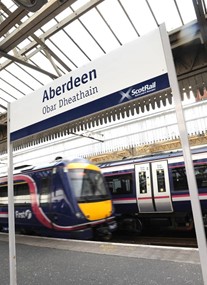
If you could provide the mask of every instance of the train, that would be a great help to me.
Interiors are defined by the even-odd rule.
[[[74,158],[67,161],[61,157],[57,157],[54,161],[37,166],[27,165],[21,165],[14,168],[13,177],[14,203],[15,227],[16,232],[26,234],[31,234],[50,237],[77,239],[94,239],[109,240],[117,226],[114,215],[114,209],[111,195],[108,189],[103,176],[98,166],[93,164],[86,159],[82,158]],[[8,179],[6,175],[0,178],[0,227],[1,231],[8,231]]]
[[[98,164],[106,180],[111,193],[115,209],[115,213],[118,226],[118,229],[125,230],[131,232],[142,233],[146,230],[155,229],[160,230],[195,231],[191,202],[182,150],[172,151],[130,158],[126,158],[116,161],[105,162]],[[205,229],[207,226],[207,147],[203,146],[202,147],[192,148],[191,152],[198,191],[204,225]]]

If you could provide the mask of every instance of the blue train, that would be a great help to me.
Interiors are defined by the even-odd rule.
[[[181,151],[164,153],[116,161],[105,163],[99,165],[105,177],[112,195],[117,220],[119,228],[137,232],[141,232],[145,229],[154,227],[159,228],[166,228],[176,230],[189,230],[194,229],[193,218],[185,168],[183,156]],[[192,150],[192,155],[195,173],[205,228],[207,225],[207,148],[203,147]]]
[[[101,238],[106,240],[110,239],[112,233],[116,228],[116,222],[114,218],[112,200],[106,184],[99,168],[95,165],[84,159],[74,159],[70,161],[58,157],[55,161],[47,165],[39,167],[27,166],[20,167],[14,170],[14,190],[15,224],[17,232],[29,233],[33,233],[44,236],[48,236],[64,238],[87,239]],[[7,177],[0,177],[0,225],[1,231],[8,227],[8,194]]]

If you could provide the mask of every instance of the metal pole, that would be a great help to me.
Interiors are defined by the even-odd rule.
[[[166,60],[169,78],[171,88],[174,100],[177,119],[180,136],[184,159],[187,177],[188,184],[190,195],[192,208],[195,227],[200,259],[204,285],[207,285],[207,272],[206,268],[207,256],[207,247],[203,221],[197,185],[194,170],[191,152],[189,143],[187,130],[182,105],[180,92],[175,68],[172,53],[170,46],[169,38],[167,34],[166,29],[164,23],[160,27],[160,32],[163,44]]]
[[[13,176],[13,145],[10,141],[10,104],[8,104],[7,123],[7,142],[8,162],[8,208],[9,228],[9,255],[10,275],[10,285],[17,285],[16,274],[16,257],[15,236],[15,230],[14,209],[14,197]]]

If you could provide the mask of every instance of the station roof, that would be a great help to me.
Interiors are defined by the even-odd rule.
[[[196,11],[192,0],[118,0],[80,0],[76,1],[72,0],[64,1],[54,0],[50,0],[39,10],[33,13],[19,7],[12,0],[0,0],[0,53],[0,113],[5,113],[7,109],[7,102],[11,102],[20,98],[38,89],[58,77],[84,65],[89,62],[141,36],[154,29],[164,22],[169,33],[178,29],[191,22],[196,20]],[[205,1],[201,1],[204,9],[204,13],[206,13]]]
[[[39,10],[33,13],[17,5],[11,0],[0,0],[0,7],[0,126],[6,124],[7,103],[18,99],[35,91],[59,77],[88,63],[149,32],[157,28],[164,21],[169,35],[172,48],[182,45],[194,38],[198,38],[202,43],[206,44],[207,33],[205,20],[207,0],[116,0],[50,0]]]

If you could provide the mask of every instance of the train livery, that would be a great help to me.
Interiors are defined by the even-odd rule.
[[[194,225],[189,191],[188,186],[182,151],[173,152],[150,155],[144,157],[140,157],[105,163],[99,165],[105,177],[112,195],[114,205],[119,229],[126,229],[137,232],[141,232],[145,229],[154,227],[159,228],[165,227],[169,229],[180,230],[189,230],[194,229]],[[199,196],[205,228],[207,225],[207,147],[192,149],[192,155]]]
[[[17,168],[14,172],[14,203],[15,225],[17,231],[25,233],[33,233],[44,236],[79,239],[93,239],[97,237],[108,240],[111,236],[112,232],[116,229],[116,222],[114,218],[112,199],[102,174],[97,166],[84,159],[75,158],[69,161],[59,157],[53,162],[47,165],[38,167],[26,166]],[[0,228],[3,230],[8,228],[8,194],[7,177],[0,177]]]

